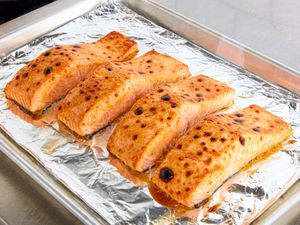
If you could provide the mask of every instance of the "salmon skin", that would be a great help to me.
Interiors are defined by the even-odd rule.
[[[25,112],[31,112],[31,114],[41,114],[47,108],[55,102],[62,98],[77,84],[88,77],[94,69],[102,63],[109,61],[123,61],[131,59],[137,54],[138,50],[136,42],[117,32],[113,31],[105,36],[97,42],[72,45],[63,45],[48,50],[40,55],[18,71],[14,77],[6,86],[4,91],[7,98],[20,105]]]
[[[209,77],[203,75],[199,75],[188,79],[186,79],[173,84],[168,84],[154,91],[137,101],[127,115],[118,124],[108,142],[107,148],[111,153],[115,155],[131,168],[141,172],[153,166],[172,146],[181,135],[198,120],[210,113],[220,110],[233,104],[234,90],[226,85]]]
[[[230,114],[218,115],[211,115],[200,121],[183,136],[177,142],[175,146],[169,153],[166,158],[155,171],[152,178],[152,182],[172,198],[185,206],[192,207],[203,200],[209,197],[224,181],[242,168],[259,155],[277,146],[292,135],[292,129],[290,125],[264,109],[256,105],[252,105],[248,107]]]
[[[86,137],[89,136],[107,125],[120,115],[128,111],[136,100],[160,84],[170,82],[175,82],[180,79],[191,75],[187,66],[181,62],[171,57],[152,50],[138,58],[126,62],[118,63],[107,63],[98,68],[93,75],[83,82],[77,85],[66,97],[62,102],[57,112],[57,119],[78,135]]]

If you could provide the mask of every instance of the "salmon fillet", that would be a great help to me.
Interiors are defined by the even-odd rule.
[[[169,82],[173,82],[191,75],[187,66],[181,62],[169,56],[161,54],[153,50],[145,54],[138,58],[122,63],[107,63],[98,68],[92,76],[74,88],[66,97],[57,111],[57,117],[61,122],[78,135],[88,137],[111,122],[117,117],[130,109],[130,108],[137,99],[151,90],[160,84]]]
[[[100,64],[109,61],[122,61],[131,59],[137,54],[138,50],[136,42],[117,32],[113,31],[98,41],[97,42],[72,45],[63,45],[48,50],[40,55],[18,71],[12,80],[6,86],[4,91],[7,98],[15,102],[24,109],[27,113],[38,114],[54,102],[65,96],[68,91],[81,81],[87,78],[90,73]]]
[[[200,121],[183,136],[181,137],[162,163],[155,171],[152,178],[152,182],[172,198],[186,206],[191,207],[210,196],[225,180],[237,172],[249,162],[265,151],[270,150],[288,138],[292,135],[292,129],[290,125],[271,113],[256,105],[252,105],[248,107],[231,114],[217,115],[211,115]]]
[[[154,91],[140,99],[136,102],[130,111],[118,124],[108,142],[107,148],[111,153],[115,155],[131,168],[139,171],[143,171],[154,165],[174,144],[177,138],[184,134],[186,130],[194,124],[198,120],[208,114],[229,106],[233,103],[234,90],[226,85],[209,77],[203,75],[199,75],[176,83],[166,85]]]

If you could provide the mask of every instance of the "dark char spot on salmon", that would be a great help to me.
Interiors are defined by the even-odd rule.
[[[204,135],[206,137],[208,137],[212,135],[212,133],[210,132],[205,132]]]
[[[174,175],[173,171],[167,167],[165,167],[161,169],[159,175],[159,177],[162,181],[167,182],[168,182],[173,179]]]
[[[176,108],[177,106],[177,104],[175,103],[171,103],[171,108]]]
[[[165,95],[160,98],[165,101],[168,101],[172,98],[168,95]]]
[[[44,74],[46,75],[50,74],[53,70],[53,68],[51,67],[46,67],[44,70]]]
[[[243,114],[239,113],[235,114],[237,117],[243,117]]]
[[[239,119],[234,119],[234,121],[238,123],[242,123],[244,121]]]
[[[135,110],[135,115],[141,115],[143,112],[143,108],[139,107]]]
[[[242,146],[243,145],[244,147],[245,143],[245,137],[244,139],[241,135],[239,138],[239,140]]]
[[[44,56],[49,56],[50,54],[50,52],[46,52],[45,51]]]

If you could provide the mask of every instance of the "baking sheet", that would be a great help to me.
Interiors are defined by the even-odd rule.
[[[239,173],[230,179],[216,192],[208,203],[193,213],[193,219],[180,217],[176,217],[171,211],[155,202],[149,193],[146,185],[138,186],[121,176],[111,164],[105,144],[114,126],[110,127],[96,137],[90,147],[83,148],[80,144],[71,139],[65,137],[57,131],[57,124],[44,128],[37,128],[23,121],[14,115],[7,109],[5,97],[2,91],[6,83],[10,80],[17,70],[43,51],[55,45],[94,41],[113,30],[119,31],[134,39],[139,43],[140,55],[154,48],[158,51],[172,56],[181,60],[188,65],[194,75],[202,73],[224,82],[237,90],[236,104],[227,111],[234,111],[253,103],[258,104],[292,124],[294,131],[294,139],[300,140],[300,97],[277,86],[271,84],[239,67],[215,56],[201,48],[154,24],[133,12],[118,2],[105,2],[93,11],[34,41],[1,59],[0,80],[1,95],[0,102],[0,123],[2,128],[15,140],[73,192],[110,223],[114,224],[121,223],[147,224],[152,222],[163,223],[176,222],[181,223],[222,224],[246,224],[257,216],[299,178],[300,162],[300,142],[288,146],[283,150]],[[50,156],[44,151],[54,151]]]

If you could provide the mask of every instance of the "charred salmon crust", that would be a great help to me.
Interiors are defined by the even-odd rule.
[[[135,101],[139,98],[159,85],[169,82],[175,82],[180,79],[190,76],[189,68],[181,62],[169,56],[157,52],[153,50],[145,54],[140,57],[126,62],[118,63],[107,63],[103,64],[87,79],[79,84],[72,90],[71,90],[61,103],[57,113],[57,118],[67,126],[71,130],[82,136],[90,135],[109,124],[119,116],[128,111]]]
[[[48,50],[40,55],[18,71],[10,82],[6,86],[4,91],[7,99],[12,100],[32,114],[39,115],[50,105],[62,98],[79,82],[86,79],[101,63],[112,61],[122,61],[130,59],[136,55],[138,51],[137,44],[132,40],[115,31],[108,34],[98,41],[91,43],[58,46]]]
[[[208,197],[228,178],[237,172],[252,160],[261,154],[277,146],[292,135],[292,129],[290,125],[264,109],[256,105],[251,106],[230,114],[216,115],[211,115],[200,121],[183,136],[177,142],[175,146],[155,171],[152,176],[152,182],[169,196],[180,203],[189,207],[192,207]]]
[[[199,75],[191,78],[179,81],[179,82],[162,86],[143,97],[136,102],[130,111],[118,124],[110,138],[107,147],[111,153],[115,155],[131,168],[139,171],[143,171],[153,166],[174,144],[177,139],[190,127],[198,120],[210,113],[217,111],[230,106],[233,102],[234,94],[234,90],[225,84],[203,75]]]

